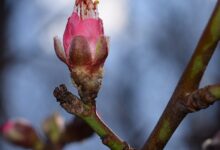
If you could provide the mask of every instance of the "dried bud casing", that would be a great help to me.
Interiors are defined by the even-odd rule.
[[[74,84],[77,88],[80,96],[82,100],[86,103],[94,103],[98,93],[101,86],[103,75],[103,65],[108,53],[108,45],[107,41],[105,37],[100,37],[100,38],[97,43],[96,52],[95,50],[94,58],[92,58],[90,54],[87,50],[89,47],[87,41],[82,37],[76,36],[71,43],[70,56],[70,62],[73,62],[74,66],[70,68],[71,74],[72,79]]]

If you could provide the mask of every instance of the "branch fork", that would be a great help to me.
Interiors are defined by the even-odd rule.
[[[207,87],[199,89],[186,96],[185,100],[183,104],[188,111],[188,113],[192,113],[198,111],[202,109],[206,109],[207,108],[215,102],[216,98],[209,90],[212,86],[207,86]]]
[[[55,96],[57,100],[64,109],[71,114],[75,115],[79,117],[83,120],[99,135],[102,140],[103,144],[104,144],[113,150],[134,150],[134,149],[130,147],[127,143],[121,140],[105,123],[101,120],[96,111],[96,106],[91,104],[86,104],[79,98],[67,90],[66,86],[63,84],[58,87],[55,88],[54,92],[54,96]]]

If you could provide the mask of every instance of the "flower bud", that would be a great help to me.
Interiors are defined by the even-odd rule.
[[[56,143],[59,139],[64,129],[64,119],[57,113],[54,114],[48,118],[43,122],[43,130],[44,132],[50,140],[54,143]]]
[[[13,121],[9,121],[4,124],[1,128],[1,133],[5,139],[12,143],[13,144],[26,148],[33,148],[37,143],[39,140],[39,138],[36,132],[33,128],[30,123],[25,120],[18,119],[20,120]]]
[[[202,146],[202,150],[219,150],[220,148],[220,131],[218,131],[216,135],[212,138],[207,139],[203,142]]]
[[[63,38],[63,43],[65,54],[64,53],[61,46],[61,42],[55,37],[54,42],[55,50],[57,55],[61,60],[67,64],[71,72],[71,77],[79,92],[81,99],[85,102],[92,103],[96,97],[101,85],[103,70],[103,66],[105,61],[108,54],[108,38],[104,34],[103,24],[101,20],[98,15],[97,7],[98,1],[93,2],[92,0],[76,0],[74,10],[72,14],[69,18],[66,27]]]

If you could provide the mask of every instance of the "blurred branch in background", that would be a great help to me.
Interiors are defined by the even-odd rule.
[[[77,117],[72,120],[72,121],[67,124],[66,123],[65,131],[61,136],[62,142],[68,144],[68,143],[81,141],[92,136],[94,132],[83,120]],[[73,133],[75,134],[72,134]]]
[[[2,123],[5,118],[6,113],[5,110],[4,105],[4,101],[6,96],[4,94],[4,83],[5,85],[4,78],[4,70],[8,63],[9,62],[5,60],[5,55],[7,51],[6,30],[7,32],[6,26],[7,28],[7,20],[9,13],[6,9],[5,6],[5,0],[1,0],[0,3],[0,52],[1,50],[0,59],[0,92],[0,123]]]
[[[9,10],[6,9],[5,4],[5,0],[1,0],[0,3],[0,53],[1,51],[0,58],[0,125],[3,122],[6,117],[6,111],[4,105],[5,98],[6,96],[4,94],[4,84],[5,86],[4,77],[4,69],[7,65],[8,62],[6,61],[4,61],[5,54],[7,50],[6,33],[7,29],[6,31],[7,18],[9,14]],[[2,143],[1,145],[2,139],[0,142],[0,149],[2,149]]]

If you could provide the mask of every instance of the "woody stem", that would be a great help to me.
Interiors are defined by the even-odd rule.
[[[149,138],[146,142],[142,149],[143,150],[162,150],[165,146],[179,125],[185,117],[191,110],[187,106],[187,96],[198,89],[199,84],[209,62],[214,52],[218,42],[220,38],[220,1],[218,1],[210,19],[199,41],[194,53],[185,70],[170,100],[165,109],[156,126],[152,132]],[[215,93],[218,95],[220,92]]]
[[[65,85],[61,85],[61,86],[56,88],[54,91],[54,95],[56,98],[59,103],[60,101],[61,106],[68,112],[79,117],[83,120],[99,135],[102,140],[102,142],[112,150],[133,150],[128,144],[120,139],[104,122],[98,115],[96,111],[96,107],[92,105],[88,105],[84,103],[77,97],[68,91]]]

